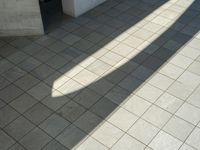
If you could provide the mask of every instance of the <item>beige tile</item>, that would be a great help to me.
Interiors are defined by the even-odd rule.
[[[88,69],[88,70],[98,75],[102,75],[103,74],[112,67],[108,64],[102,61],[98,60],[94,62],[86,68]]]
[[[169,23],[171,21],[165,17],[159,16],[155,17],[152,21],[152,22],[163,26]]]
[[[123,59],[123,57],[117,54],[112,52],[109,52],[107,53],[100,58],[100,60],[101,60],[109,64],[109,65],[113,65],[112,66],[116,64],[121,60]]]
[[[162,131],[153,139],[153,140],[150,144],[149,146],[153,149],[156,150],[178,150],[182,143],[182,142],[168,134]]]
[[[76,150],[95,150],[93,149],[98,150],[108,150],[108,148],[99,142],[94,139],[90,137],[88,138],[84,141],[84,142],[80,144],[80,147],[79,145],[77,149],[76,147]]]
[[[87,86],[88,85],[94,82],[99,76],[85,69],[83,70],[79,73],[73,77],[73,79],[82,84]]]
[[[169,62],[175,65],[177,65],[177,66],[182,68],[185,69],[193,62],[193,60],[189,58],[182,55],[177,54],[177,55],[174,56]]]
[[[146,84],[136,92],[136,96],[137,95],[143,98],[148,101],[153,103],[153,101],[154,103],[163,92],[159,89],[152,86],[148,84]]]
[[[200,149],[200,141],[199,143],[200,139],[200,128],[196,127],[186,141],[186,143],[192,146],[197,149]]]
[[[155,32],[159,31],[162,27],[163,26],[150,22],[146,24],[143,28],[147,30],[155,33]]]
[[[125,44],[120,44],[118,45],[111,50],[112,51],[122,56],[126,57],[130,52],[134,50],[135,49]]]
[[[181,118],[182,118],[187,121],[195,125],[197,125],[200,120],[200,109],[193,106],[189,104],[186,103],[183,105],[182,106],[177,112],[176,115],[180,117]]]
[[[128,134],[129,134],[140,141],[146,144],[147,145],[148,145],[150,141],[154,138],[159,131],[159,128],[156,127],[145,121],[141,119],[139,119],[130,129],[128,132]]]
[[[112,150],[123,150],[121,149],[126,150],[132,150],[134,147],[134,150],[143,150],[145,147],[145,145],[140,142],[136,140],[130,136],[126,134],[112,147]]]
[[[146,112],[142,117],[142,118],[156,126],[160,128],[164,126],[170,118],[172,115],[169,113],[156,106],[152,105],[148,111],[146,111]]]
[[[179,118],[174,116],[174,118],[173,116],[165,126],[165,127],[162,129],[166,132],[181,140],[181,141],[185,141],[188,136],[192,131],[194,127],[195,126]]]
[[[145,41],[139,38],[133,37],[135,36],[131,36],[127,38],[122,42],[134,48],[136,48]]]
[[[181,68],[169,63],[166,64],[166,65],[159,70],[159,72],[173,79],[177,79],[183,72],[184,70]]]
[[[168,77],[158,73],[154,75],[148,82],[156,87],[160,89],[165,90],[175,81],[173,80]]]
[[[128,99],[122,106],[122,107],[135,114],[139,116],[140,116],[150,107],[151,103],[150,103],[147,101],[146,101],[143,99],[135,95],[134,95],[129,98]]]
[[[92,134],[92,138],[93,137],[105,145],[110,148],[114,145],[114,143],[118,141],[119,139],[123,134],[123,132],[119,129],[109,123],[105,122],[104,124],[97,128],[95,132]]]
[[[200,103],[199,99],[200,95],[200,87],[198,87],[187,100],[187,102],[196,106],[200,108]]]
[[[156,102],[155,104],[164,109],[167,111],[172,112],[170,113],[175,113],[180,107],[183,103],[183,101],[167,93],[164,93]]]
[[[119,108],[117,111],[113,112],[107,120],[114,125],[124,131],[127,131],[135,122],[135,121],[139,118],[137,117],[131,113],[126,110],[122,108]]]

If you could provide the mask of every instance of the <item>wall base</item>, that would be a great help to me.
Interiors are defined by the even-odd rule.
[[[106,1],[107,0],[62,0],[62,2],[63,12],[68,15],[75,17],[77,17],[83,14],[93,8],[102,3]]]

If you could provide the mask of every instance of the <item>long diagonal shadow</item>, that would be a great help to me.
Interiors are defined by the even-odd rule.
[[[81,93],[87,89],[94,89],[98,94],[98,91],[106,91],[105,93],[109,91],[116,90],[111,97],[116,97],[111,100],[109,98],[103,97],[90,107],[88,109],[89,111],[94,113],[102,119],[95,119],[91,117],[87,121],[86,123],[85,119],[81,119],[76,118],[76,119],[72,121],[73,123],[83,130],[88,134],[94,130],[100,123],[101,125],[102,120],[109,116],[113,111],[117,109],[119,105],[143,83],[168,60],[183,46],[192,39],[195,34],[198,33],[200,26],[193,29],[193,35],[188,35],[183,33],[175,29],[180,26],[181,23],[186,24],[185,20],[191,20],[196,18],[199,14],[195,11],[195,7],[200,5],[199,1],[194,1],[190,7],[178,18],[174,24],[161,35],[156,39],[148,46],[141,51],[133,58],[115,70],[102,77],[102,78],[86,86],[75,91],[69,92],[66,96],[70,97],[74,97],[77,93]],[[147,75],[142,73],[135,77],[129,75],[123,80],[127,80],[128,84],[123,87],[127,90],[121,94],[118,93],[118,91],[123,89],[117,89],[117,85],[110,87],[105,82],[106,79],[115,80],[118,76],[119,70],[127,70],[127,68],[130,68],[130,63],[138,63],[143,66],[150,70]],[[62,142],[62,144],[66,145],[67,147],[72,148],[78,144],[85,136],[84,134],[80,134],[76,140],[70,143],[66,142],[64,137],[71,133],[66,131],[65,135],[60,135],[57,139]],[[158,45],[161,47],[155,51],[151,55],[144,57],[145,53],[152,49],[152,45]],[[65,117],[64,113],[61,108],[58,112],[60,115]],[[174,44],[170,48],[166,46],[170,44]],[[160,5],[167,1],[162,1]],[[120,79],[119,81],[116,83],[120,83]],[[67,85],[64,87],[67,88]],[[77,120],[78,119],[78,124],[76,120]],[[55,99],[56,101],[56,96]]]

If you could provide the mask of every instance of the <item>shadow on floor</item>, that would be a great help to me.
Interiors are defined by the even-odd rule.
[[[101,78],[93,82],[74,91],[68,91],[67,88],[72,85],[69,83],[62,87],[62,90],[67,90],[67,94],[63,96],[52,96],[53,101],[59,101],[64,98],[73,100],[66,103],[55,112],[73,124],[81,128],[81,132],[73,133],[69,131],[76,131],[74,130],[69,130],[75,127],[72,125],[66,128],[57,138],[61,143],[70,149],[74,147],[83,139],[102,123],[102,121],[115,111],[119,106],[122,103],[155,72],[179,50],[183,46],[192,39],[195,34],[199,31],[199,28],[193,28],[193,35],[187,35],[178,31],[183,28],[192,20],[198,19],[199,12],[195,11],[195,7],[199,7],[200,5],[199,1],[194,1],[192,5],[181,16],[174,24],[161,35],[156,38],[152,43],[134,55],[132,59],[125,62],[120,66]],[[73,59],[76,59],[76,63],[66,64],[62,73],[67,72],[74,68],[78,64],[85,59],[96,52],[102,47],[112,41],[113,39],[121,34],[141,21],[155,10],[167,2],[169,0],[159,0],[139,1],[141,0],[129,1],[118,0],[114,1],[109,1],[96,8],[82,16],[76,19],[70,19],[69,22],[83,22],[90,18],[96,20],[95,24],[87,25],[87,27],[80,27],[77,34],[83,35],[87,35],[92,31],[88,29],[98,27],[99,32],[108,37],[102,42],[92,47],[87,47],[88,45],[83,41],[68,48],[63,51],[63,55],[67,54],[73,55]],[[116,4],[130,2],[129,14],[125,14],[121,15],[122,22],[116,22],[114,15],[118,16],[118,12],[113,9]],[[86,90],[92,90],[96,92],[98,96],[98,100],[88,101],[84,107],[76,105],[76,99],[82,96],[81,94],[87,93],[87,97],[84,98],[86,102],[88,97],[93,97],[95,96]],[[80,119],[79,117],[86,112],[89,111],[97,115],[100,118],[86,118]],[[146,67],[145,71],[138,72],[137,77],[130,76],[130,73],[142,66]],[[109,18],[99,13],[108,13],[112,11],[113,16]],[[61,76],[57,74],[52,80],[51,84],[53,89],[54,82]],[[103,24],[106,22],[116,26],[116,28],[109,28]],[[104,96],[109,92],[111,92],[112,101]],[[118,85],[122,80],[124,83],[121,89]],[[78,47],[82,48],[82,53],[78,50],[75,49]],[[97,20],[99,20],[98,16],[101,16],[102,22]],[[96,34],[95,36],[90,38],[96,38]],[[157,45],[156,49],[152,49]],[[77,136],[73,140],[73,136]],[[64,140],[69,139],[69,142]],[[111,8],[103,6],[110,6]],[[85,122],[86,119],[89,122]],[[113,18],[113,20],[109,19]]]

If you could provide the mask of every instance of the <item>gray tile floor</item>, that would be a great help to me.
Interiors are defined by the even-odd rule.
[[[110,0],[76,19],[67,19],[59,26],[48,34],[43,36],[25,37],[9,37],[0,39],[0,150],[66,150],[70,149],[83,150],[163,150],[200,150],[200,27],[200,1],[196,0]]]

